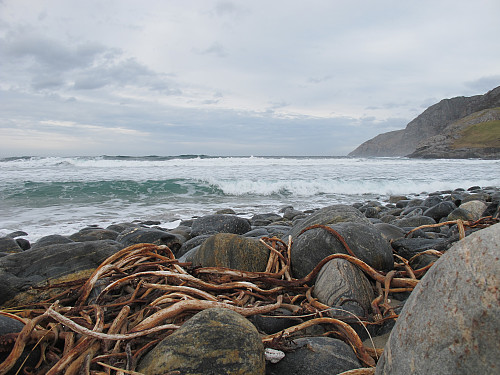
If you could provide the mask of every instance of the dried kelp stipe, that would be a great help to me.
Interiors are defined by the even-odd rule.
[[[291,276],[291,237],[287,243],[275,238],[264,238],[260,241],[271,251],[265,272],[250,272],[218,267],[194,267],[189,263],[180,263],[168,247],[149,244],[138,244],[123,249],[106,259],[87,279],[37,288],[59,291],[49,299],[34,305],[17,307],[0,313],[24,324],[23,331],[0,336],[0,351],[9,355],[0,365],[0,374],[20,368],[18,360],[24,352],[39,358],[37,365],[20,370],[27,374],[115,374],[135,374],[138,361],[160,341],[169,335],[200,310],[215,307],[227,308],[246,316],[260,314],[273,315],[273,311],[281,307],[289,310],[299,323],[277,334],[262,337],[266,347],[284,348],[290,334],[298,334],[305,328],[318,324],[348,343],[365,366],[373,367],[380,354],[378,350],[364,347],[352,324],[378,324],[397,317],[388,301],[390,293],[413,290],[428,268],[414,271],[407,260],[398,256],[393,272],[385,273],[374,269],[355,256],[338,233],[333,233],[346,247],[348,254],[332,254],[324,259],[304,278],[296,279]],[[330,308],[311,296],[311,288],[318,273],[327,262],[336,258],[345,259],[360,268],[372,282],[378,296],[372,303],[372,310],[362,317],[324,317],[324,311]],[[490,222],[484,221],[466,225],[485,225]]]

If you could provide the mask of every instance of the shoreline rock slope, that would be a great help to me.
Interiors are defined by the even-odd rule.
[[[170,373],[195,374],[336,374],[362,367],[365,374],[438,373],[498,373],[499,310],[500,187],[472,187],[412,196],[392,196],[388,202],[367,201],[349,205],[336,205],[291,215],[272,213],[255,215],[251,220],[234,214],[215,214],[181,222],[178,228],[167,230],[154,223],[119,223],[106,228],[88,227],[69,237],[51,235],[32,244],[22,238],[28,234],[18,230],[0,240],[0,373],[100,373],[115,368],[127,373],[158,374]],[[190,241],[192,245],[184,254],[183,246]],[[297,273],[302,263],[308,267]]]
[[[390,157],[405,156],[423,158],[475,158],[496,159],[500,158],[500,125],[498,115],[498,107],[500,107],[500,85],[485,94],[468,97],[456,97],[449,99],[444,99],[428,108],[421,114],[413,120],[403,129],[380,134],[360,145],[347,155],[354,157]],[[465,141],[460,148],[460,138],[466,138],[465,130],[477,124],[490,124],[492,129],[485,133],[487,140],[476,144],[469,144]]]

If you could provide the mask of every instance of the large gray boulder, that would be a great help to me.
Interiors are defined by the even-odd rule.
[[[357,209],[348,205],[338,204],[323,208],[312,214],[302,221],[292,227],[292,228],[288,234],[294,239],[305,229],[313,225],[329,225],[344,222],[353,222],[370,224],[370,221]]]
[[[191,259],[193,266],[212,267],[224,267],[243,271],[264,272],[268,262],[270,250],[257,239],[249,238],[239,235],[227,233],[219,233],[206,239]]]
[[[264,375],[265,368],[264,348],[257,329],[245,318],[232,310],[220,308],[211,308],[198,313],[191,318],[176,331],[164,339],[139,362],[138,372],[150,375],[161,375],[177,371],[184,375],[204,374],[221,375],[231,374],[252,375]]]
[[[194,220],[191,233],[192,237],[207,234],[225,233],[244,234],[252,229],[249,220],[234,215],[220,214],[215,215],[207,215]]]
[[[10,306],[23,305],[43,300],[62,290],[54,288],[47,291],[31,290],[31,286],[42,286],[77,280],[87,277],[108,257],[123,248],[123,244],[110,240],[102,240],[100,241],[76,242],[64,244],[50,245],[13,254],[0,258],[0,305]]]
[[[125,230],[117,236],[116,241],[128,246],[141,243],[149,243],[157,245],[165,245],[169,247],[175,255],[180,248],[185,239],[181,236],[158,229],[152,228],[132,227]]]
[[[394,262],[392,250],[389,244],[372,224],[368,224],[351,222],[346,222],[327,226],[340,234],[354,254],[359,258],[374,268],[380,270],[392,270]],[[292,270],[294,277],[301,278],[307,275],[323,259],[329,255],[339,253],[348,254],[348,252],[340,240],[333,234],[324,228],[315,228],[306,231],[294,239],[291,250],[291,256]]]
[[[500,370],[500,276],[500,223],[474,233],[457,243],[442,256],[422,279],[407,300],[387,343],[383,355],[377,365],[376,374],[498,374]]]

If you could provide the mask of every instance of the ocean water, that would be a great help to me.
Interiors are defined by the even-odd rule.
[[[137,220],[159,220],[162,226],[169,228],[177,226],[180,220],[213,213],[218,209],[229,208],[249,217],[257,213],[278,212],[280,208],[290,205],[299,210],[312,209],[339,203],[350,204],[374,199],[384,201],[392,194],[416,195],[421,193],[474,186],[500,186],[500,160],[418,160],[403,158],[284,157],[216,157],[186,155],[173,157],[148,156],[144,157],[29,157],[0,159],[0,236],[16,230],[23,230],[29,234],[28,239],[32,241],[49,234],[69,235],[88,225],[106,226],[115,223]]]

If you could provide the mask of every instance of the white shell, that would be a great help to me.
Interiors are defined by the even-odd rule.
[[[270,348],[266,348],[265,351],[265,358],[266,360],[271,362],[272,363],[276,363],[278,362],[285,357],[285,353],[279,350],[274,349]]]

